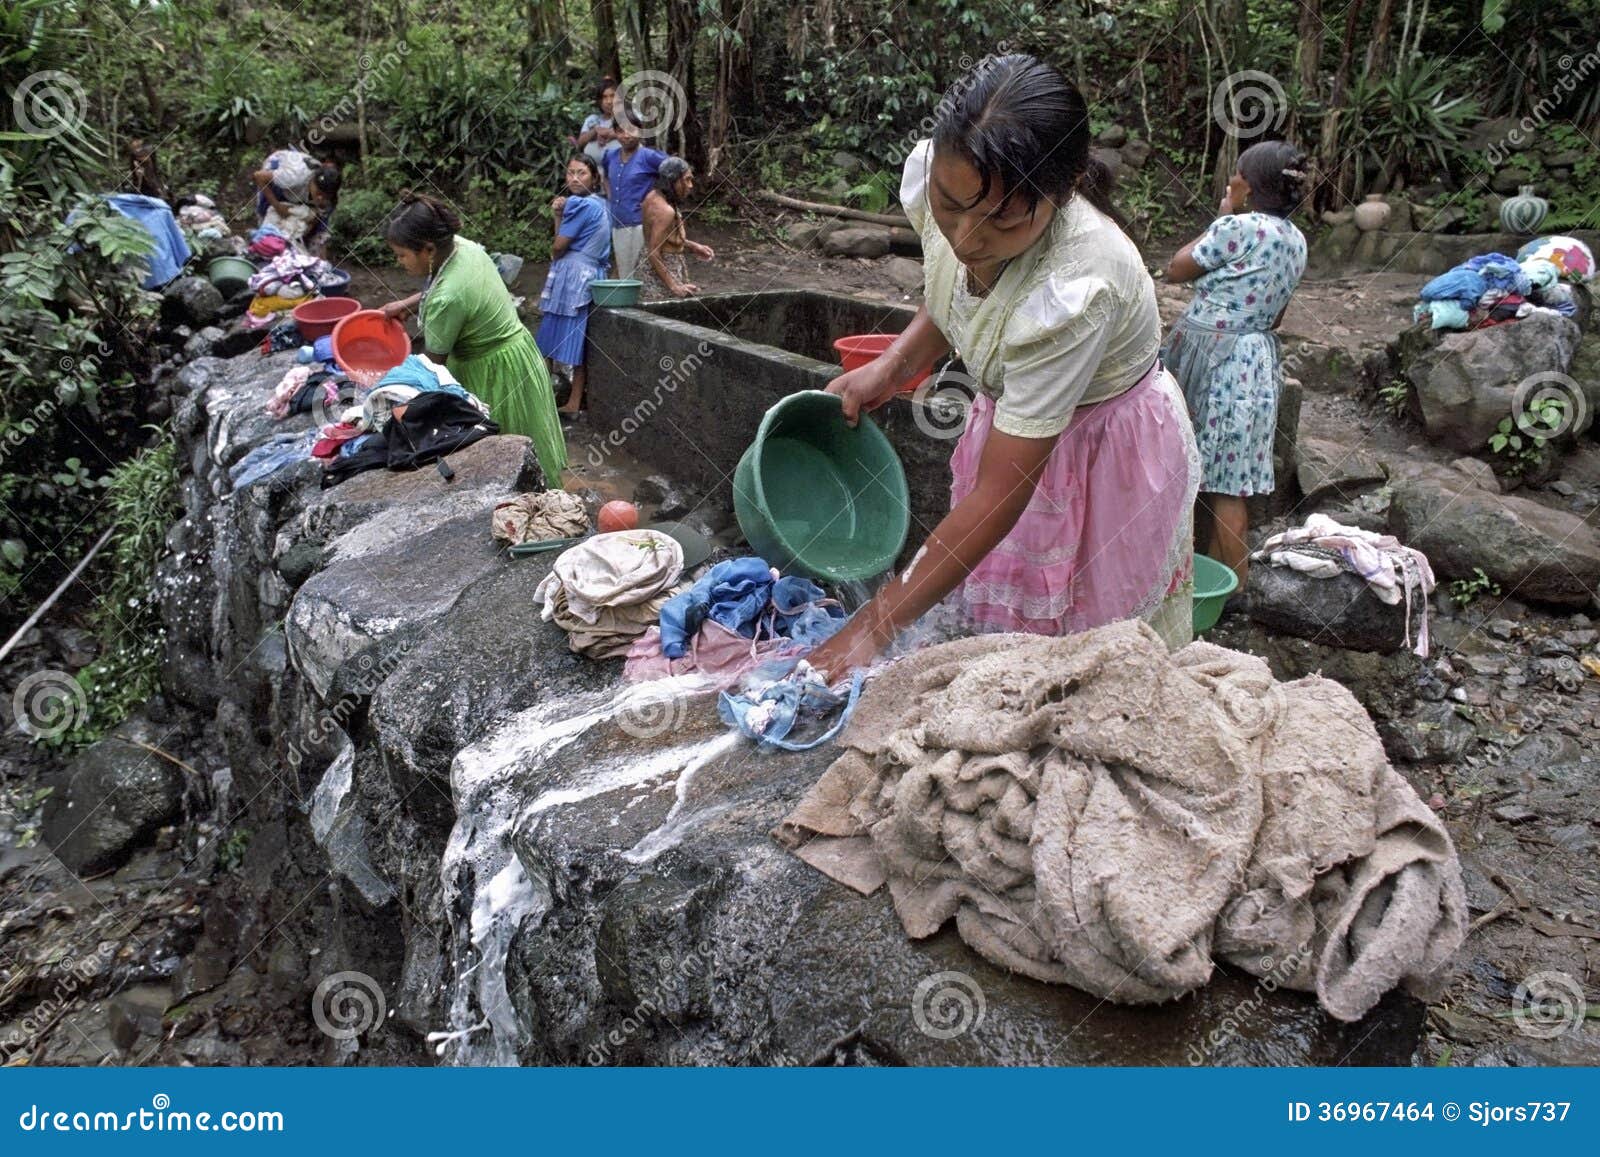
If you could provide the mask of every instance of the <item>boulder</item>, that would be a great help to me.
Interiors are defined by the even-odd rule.
[[[1501,489],[1498,479],[1491,465],[1483,460],[1464,456],[1451,462],[1450,467],[1471,479],[1474,485],[1492,493],[1500,493]]]
[[[890,251],[889,227],[863,223],[842,225],[827,233],[819,243],[823,253],[830,256],[841,256],[875,258],[887,255]]]
[[[222,293],[205,277],[188,276],[176,279],[162,291],[161,319],[167,327],[187,326],[197,329],[210,325],[218,319],[224,305]]]
[[[920,292],[924,285],[924,271],[921,263],[906,257],[891,256],[885,264],[885,274],[888,280],[898,288],[906,292]]]
[[[804,220],[793,223],[785,228],[785,238],[792,244],[800,248],[820,248],[827,236],[841,227],[843,223],[835,218],[822,220]]]
[[[1090,150],[1091,158],[1098,161],[1106,167],[1110,174],[1110,178],[1114,182],[1121,178],[1126,167],[1119,152],[1115,149],[1098,146],[1093,146]]]
[[[1521,186],[1533,183],[1535,178],[1530,170],[1516,165],[1496,171],[1491,181],[1491,188],[1496,193],[1508,195],[1517,193]]]
[[[1256,562],[1250,567],[1245,590],[1245,611],[1253,620],[1275,631],[1330,646],[1383,653],[1397,651],[1405,645],[1406,609],[1403,601],[1393,607],[1382,602],[1359,576],[1344,573],[1332,578],[1314,578],[1293,569]],[[1413,603],[1413,638],[1420,620],[1421,607]]]
[[[225,331],[216,326],[206,326],[190,337],[185,343],[183,350],[185,358],[195,358],[210,355],[218,342],[224,339]]]
[[[1112,124],[1098,135],[1095,143],[1110,149],[1119,149],[1129,140],[1128,130],[1120,124]]]
[[[1600,582],[1600,535],[1576,515],[1544,506],[1525,498],[1490,493],[1455,471],[1414,474],[1395,483],[1391,519],[1392,531],[1405,543],[1425,553],[1440,580],[1470,578],[1478,567],[1508,595],[1526,601],[1582,607],[1590,603]]]
[[[841,150],[833,153],[830,158],[831,164],[847,177],[850,177],[867,170],[867,163],[856,155],[846,151]]]
[[[54,790],[45,803],[42,838],[68,868],[81,875],[95,875],[122,865],[136,849],[151,842],[158,828],[175,821],[181,815],[185,783],[182,771],[174,763],[129,742],[113,737],[99,741],[78,754],[51,782]]]
[[[1142,140],[1130,140],[1119,149],[1122,161],[1129,169],[1141,170],[1148,161],[1153,150],[1149,142]]]
[[[1441,206],[1413,206],[1417,230],[1438,233],[1460,233],[1469,220],[1469,213],[1464,209],[1451,203]]]
[[[1445,336],[1401,368],[1414,387],[1422,421],[1430,440],[1461,452],[1482,451],[1501,420],[1511,415],[1513,398],[1519,383],[1538,373],[1566,373],[1581,338],[1579,328],[1571,319],[1549,314],[1536,314],[1517,322]]]
[[[1332,496],[1348,498],[1370,485],[1383,483],[1388,474],[1375,457],[1367,451],[1322,439],[1302,438],[1298,442],[1298,458],[1296,476],[1301,490],[1308,501]]]

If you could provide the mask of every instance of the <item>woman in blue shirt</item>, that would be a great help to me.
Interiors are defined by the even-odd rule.
[[[574,414],[581,410],[586,376],[584,362],[587,319],[591,303],[590,281],[604,277],[611,258],[610,213],[599,193],[600,179],[596,164],[584,154],[575,154],[568,162],[565,178],[568,195],[555,198],[551,205],[556,222],[556,235],[552,247],[553,261],[540,299],[541,323],[536,339],[540,350],[558,373],[566,371],[572,383],[571,397],[559,413]]]

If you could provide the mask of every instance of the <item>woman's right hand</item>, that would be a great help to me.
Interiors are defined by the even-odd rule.
[[[402,300],[395,300],[380,307],[380,311],[388,318],[401,318],[407,315],[410,310],[409,302]]]
[[[880,357],[867,365],[847,372],[832,380],[826,388],[826,392],[841,396],[844,413],[848,425],[855,426],[861,412],[875,410],[893,398],[899,385],[898,379],[892,375],[888,359]]]

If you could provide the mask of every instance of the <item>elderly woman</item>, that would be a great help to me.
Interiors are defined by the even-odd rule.
[[[809,659],[832,679],[867,663],[924,613],[955,592],[973,628],[1064,635],[1126,618],[1143,618],[1173,647],[1192,637],[1191,512],[1199,471],[1193,434],[1177,384],[1157,360],[1161,329],[1153,283],[1135,246],[1120,228],[1107,193],[1110,174],[1090,157],[1089,113],[1082,95],[1055,68],[1024,54],[982,60],[941,100],[931,140],[919,143],[905,162],[900,200],[923,242],[925,304],[882,357],[829,383],[849,420],[892,399],[908,374],[957,347],[979,390],[952,459],[952,507],[908,566]]]
[[[556,235],[552,245],[553,260],[539,302],[542,318],[537,337],[539,348],[555,369],[568,371],[572,386],[571,396],[560,414],[576,414],[582,407],[585,378],[585,340],[591,300],[590,282],[605,275],[611,257],[610,216],[601,192],[598,166],[584,154],[575,154],[568,162],[565,177],[567,194],[554,199],[551,205],[556,224]]]
[[[641,207],[645,236],[645,268],[642,272],[645,296],[655,300],[686,297],[698,292],[698,286],[688,281],[687,254],[692,253],[705,260],[713,260],[715,255],[711,247],[687,240],[681,204],[694,187],[693,172],[688,163],[679,157],[668,157],[660,163],[653,188],[645,197]]]

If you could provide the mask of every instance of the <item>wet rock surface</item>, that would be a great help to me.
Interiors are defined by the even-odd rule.
[[[532,481],[521,439],[489,439],[453,461],[459,478],[373,473],[322,493],[313,466],[234,494],[225,469],[263,439],[307,421],[264,421],[260,406],[292,356],[194,360],[167,383],[180,435],[185,511],[162,569],[166,695],[138,736],[181,760],[179,813],[132,840],[111,875],[84,880],[39,846],[0,853],[0,1047],[33,1063],[832,1063],[1595,1063],[1600,1053],[1592,1026],[1541,1039],[1517,1029],[1518,985],[1546,971],[1590,989],[1600,884],[1593,811],[1600,694],[1594,622],[1487,595],[1464,610],[1436,600],[1433,657],[1332,647],[1229,613],[1212,638],[1265,656],[1282,679],[1318,670],[1350,686],[1375,718],[1391,758],[1445,817],[1462,853],[1475,927],[1448,996],[1430,1005],[1393,995],[1359,1026],[1331,1023],[1309,999],[1221,970],[1206,989],[1174,1004],[1135,1010],[1008,975],[977,958],[951,932],[908,942],[886,896],[858,897],[785,854],[767,835],[831,756],[767,756],[723,735],[706,694],[620,694],[618,665],[577,659],[530,599],[550,560],[506,561],[489,542],[488,507]],[[50,799],[5,771],[12,832],[41,829]],[[16,661],[56,663],[72,640],[47,638]],[[1353,505],[1373,492],[1360,482],[1320,497]]]

